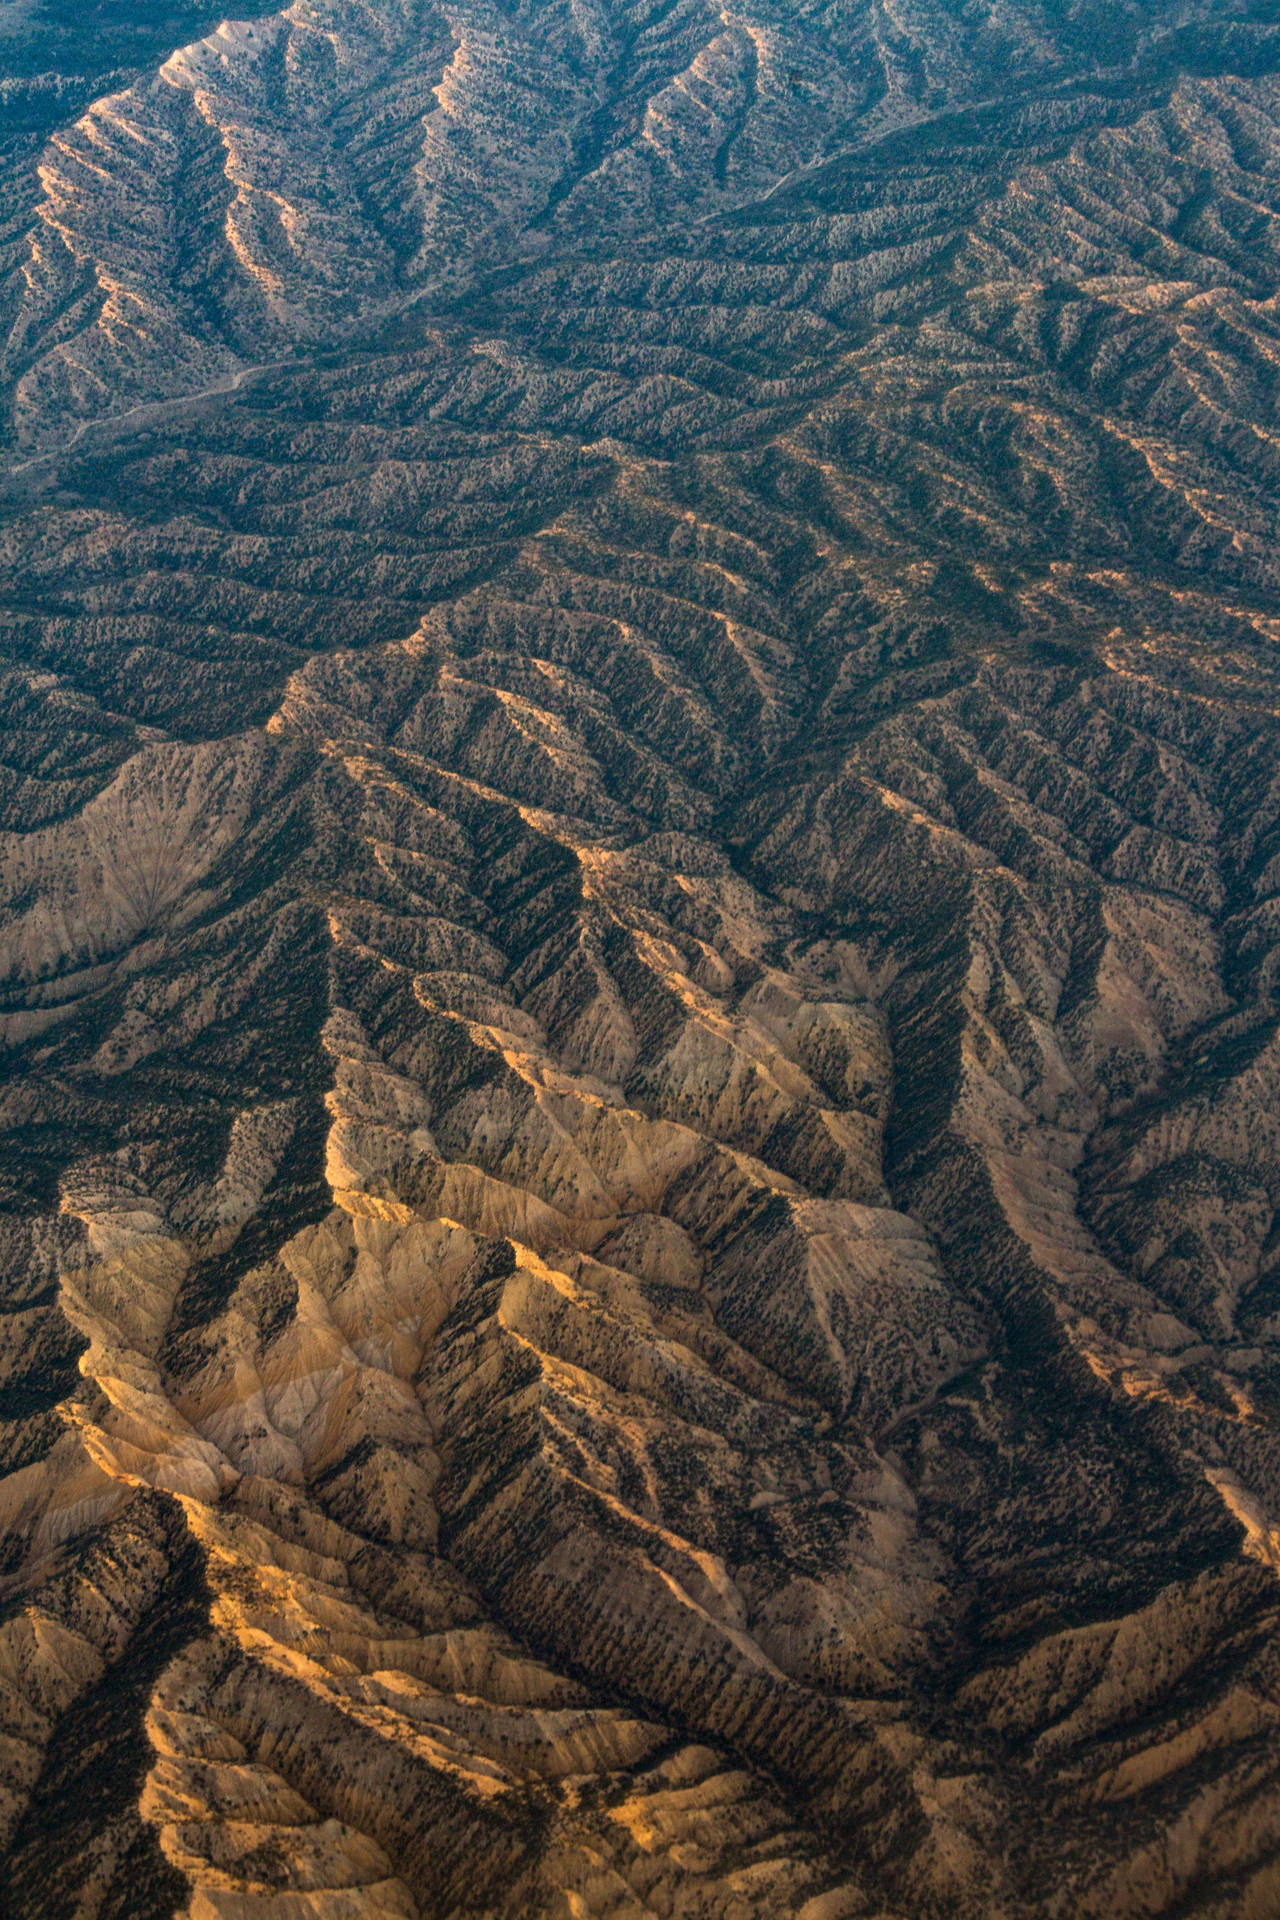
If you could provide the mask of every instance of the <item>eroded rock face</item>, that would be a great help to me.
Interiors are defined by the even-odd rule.
[[[15,1916],[407,1920],[1267,1920],[1276,1910],[1280,1412],[1276,326],[1280,34],[1260,7],[996,9],[301,3],[243,24],[152,9],[53,35],[80,75],[17,88],[32,125],[8,140],[0,869],[2,1533],[0,1832]]]

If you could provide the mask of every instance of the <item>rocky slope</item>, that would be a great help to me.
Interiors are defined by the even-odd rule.
[[[819,7],[306,0],[157,52],[13,159],[5,279],[0,996],[2,1108],[0,1786],[7,1912],[81,1920],[527,1920],[1268,1920],[1280,1903],[1280,1011],[1280,416],[1280,33],[1263,4]]]

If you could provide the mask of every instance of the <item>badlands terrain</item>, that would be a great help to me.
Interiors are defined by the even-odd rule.
[[[1275,1920],[1280,1893],[1280,11],[1249,0],[310,0],[232,24],[201,0],[0,4],[0,1043],[0,1913],[39,1920]]]

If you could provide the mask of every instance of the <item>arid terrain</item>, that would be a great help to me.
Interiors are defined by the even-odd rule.
[[[1280,7],[1245,0],[309,0],[232,24],[201,0],[0,4],[0,1190],[0,1914],[15,1920],[1276,1920],[1280,1902]]]

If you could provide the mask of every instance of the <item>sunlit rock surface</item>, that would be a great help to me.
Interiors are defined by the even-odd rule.
[[[240,23],[178,1],[69,17],[4,8],[0,588],[0,1118],[1,1908],[28,1920],[1270,1920],[1280,1908],[1280,576],[1280,33],[1264,5],[714,6],[311,0]]]

